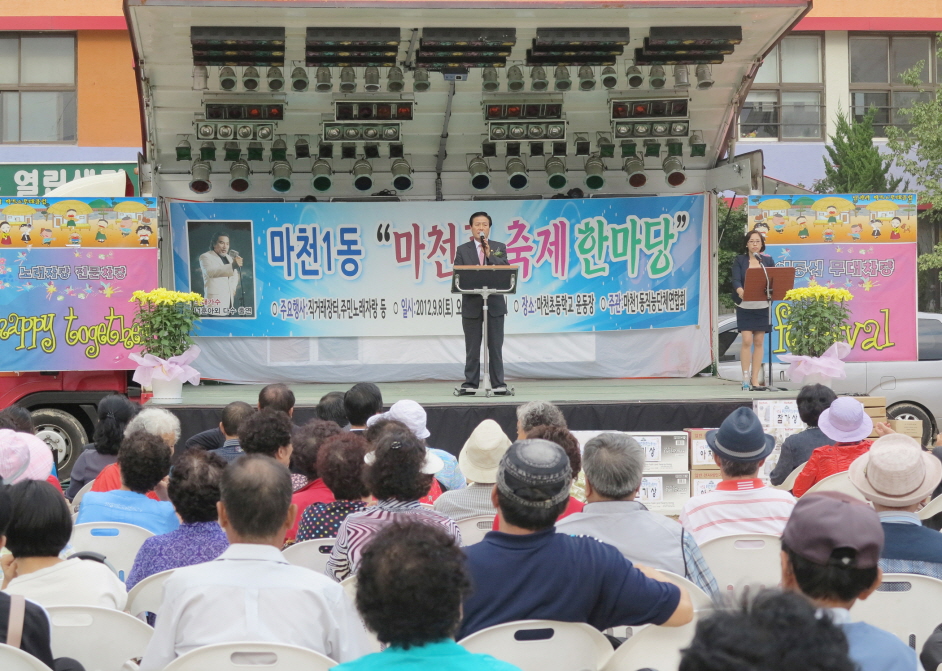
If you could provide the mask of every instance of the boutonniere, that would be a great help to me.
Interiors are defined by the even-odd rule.
[[[503,252],[500,250],[493,250],[491,253],[492,256],[498,257],[503,256]]]

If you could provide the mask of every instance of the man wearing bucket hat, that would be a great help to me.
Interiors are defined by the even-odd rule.
[[[491,498],[491,492],[496,481],[499,462],[512,443],[497,423],[491,419],[486,419],[475,428],[459,453],[458,462],[462,472],[468,480],[468,486],[463,489],[445,492],[436,500],[434,506],[435,510],[457,521],[471,517],[483,515],[493,515],[495,511]]]
[[[801,497],[816,483],[832,475],[846,471],[854,460],[869,450],[872,442],[866,438],[873,432],[874,424],[859,401],[850,397],[841,397],[833,401],[828,409],[823,411],[819,418],[818,425],[821,430],[834,444],[816,448],[794,483],[793,492],[796,497]]]
[[[867,453],[857,458],[850,466],[849,477],[854,486],[870,501],[879,516],[886,537],[879,567],[886,573],[914,573],[942,579],[942,533],[922,526],[916,512],[942,479],[942,462],[923,450],[917,441],[907,436],[895,433],[878,438]]]
[[[721,468],[722,480],[714,491],[691,497],[682,508],[679,521],[693,536],[699,546],[713,538],[746,533],[780,535],[790,515],[795,502],[794,498],[786,492],[768,487],[758,477],[759,470],[776,445],[774,437],[764,433],[759,419],[750,408],[738,408],[725,419],[718,430],[707,431],[706,439],[713,452],[715,463]]]

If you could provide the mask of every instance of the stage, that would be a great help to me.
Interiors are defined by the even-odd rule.
[[[751,407],[753,399],[794,398],[796,392],[746,392],[738,383],[711,377],[689,378],[553,380],[513,380],[508,384],[516,390],[516,396],[486,398],[482,395],[457,397],[452,393],[456,383],[438,381],[379,384],[386,407],[401,399],[410,399],[421,403],[428,413],[429,445],[458,453],[467,437],[477,424],[488,418],[496,420],[510,437],[516,437],[515,407],[530,400],[548,400],[560,406],[572,430],[600,430],[664,431],[716,427],[735,407]],[[241,400],[255,405],[261,385],[210,384],[193,387],[185,384],[182,405],[167,407],[181,418],[183,439],[217,425],[222,408],[229,402]],[[344,391],[352,385],[310,383],[290,385],[296,396],[295,422],[301,424],[313,417],[313,410],[320,398],[329,391]]]

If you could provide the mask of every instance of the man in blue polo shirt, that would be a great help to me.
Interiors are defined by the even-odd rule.
[[[692,620],[693,609],[688,593],[652,569],[634,565],[615,548],[589,537],[556,534],[554,523],[568,503],[571,474],[568,457],[562,448],[548,440],[533,439],[514,442],[501,460],[492,499],[499,516],[500,531],[489,532],[481,542],[466,548],[473,592],[464,602],[463,618],[457,640],[496,624],[527,619],[542,619],[586,623],[601,630],[614,626],[648,624],[680,626]]]

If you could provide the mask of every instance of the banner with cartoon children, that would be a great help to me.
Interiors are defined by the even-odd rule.
[[[796,268],[795,286],[806,286],[811,282],[848,289],[855,297],[850,303],[851,321],[846,337],[853,350],[848,361],[911,361],[917,359],[916,272],[917,200],[915,194],[844,194],[840,195],[793,195],[753,196],[749,198],[749,228],[761,231],[766,237],[766,251],[778,265]],[[787,353],[787,301],[774,304],[772,343],[775,355]]]

